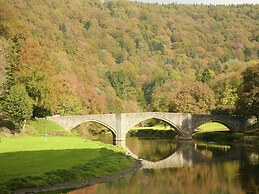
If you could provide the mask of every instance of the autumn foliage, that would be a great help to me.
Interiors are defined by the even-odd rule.
[[[134,111],[148,111],[152,110],[161,111],[208,113],[216,106],[235,106],[238,97],[237,90],[241,82],[241,72],[246,68],[258,62],[258,45],[257,14],[259,9],[258,5],[217,6],[193,5],[179,5],[175,4],[161,5],[138,3],[125,0],[104,2],[97,0],[47,1],[24,1],[0,0],[0,55],[1,83],[0,92],[2,101],[7,98],[9,89],[15,85],[23,85],[33,105],[33,116],[40,117],[53,114],[69,115],[74,114],[116,113]]]
[[[215,96],[214,92],[210,89],[208,85],[203,83],[197,82],[183,82],[176,81],[164,84],[156,90],[154,91],[153,96],[152,106],[154,107],[156,111],[176,112],[195,113],[208,113],[214,108],[215,104]]]

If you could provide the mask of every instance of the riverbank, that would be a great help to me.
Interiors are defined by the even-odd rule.
[[[240,140],[240,142],[246,145],[251,147],[255,147],[259,148],[259,123],[256,124],[250,127],[244,131],[244,135]]]
[[[219,123],[207,123],[201,126],[200,126],[197,132],[193,133],[192,138],[195,140],[213,142],[224,143],[228,143],[233,142],[241,144],[252,147],[259,147],[259,129],[258,124],[252,126],[245,130],[238,133],[232,133],[228,128],[223,125]],[[136,137],[145,139],[168,138],[173,138],[176,136],[176,132],[174,130],[170,130],[170,128],[162,128],[156,129],[155,127],[151,128],[146,127],[139,128],[141,127],[135,128],[129,131],[128,135],[132,137]]]
[[[167,130],[152,129],[146,128],[148,129],[140,129],[130,130],[128,134],[129,136],[134,137],[149,139],[148,138],[154,139],[159,138],[159,139],[164,138],[173,138],[177,135],[176,134],[174,130],[165,129]]]
[[[204,131],[206,132],[201,131],[201,132],[194,133],[192,137],[196,140],[212,142],[235,142],[243,138],[244,134],[242,133],[232,133],[229,131],[224,131],[210,132]]]
[[[60,185],[67,188],[76,186],[76,183],[82,183],[86,184],[96,181],[103,181],[107,180],[115,175],[120,176],[127,173],[132,167],[136,161],[132,158],[125,155],[122,148],[115,146],[83,139],[79,137],[43,137],[21,136],[13,137],[1,137],[0,148],[0,159],[1,163],[0,168],[0,193],[11,193],[15,191],[24,191],[33,188],[51,188],[55,189],[55,186]],[[120,171],[122,174],[116,174]]]
[[[232,133],[229,131],[218,131],[214,132],[210,131],[201,131],[193,134],[192,138],[198,140],[203,141],[210,141],[223,143],[228,142],[233,142],[245,145],[245,146],[254,147],[259,147],[259,125],[258,123],[253,126],[250,127],[239,133]]]
[[[66,192],[74,189],[77,188],[88,186],[104,182],[110,180],[112,180],[120,178],[127,175],[135,173],[137,170],[143,166],[141,162],[142,161],[137,160],[131,168],[120,171],[116,173],[98,178],[87,179],[79,181],[73,182],[69,182],[55,185],[47,187],[39,187],[22,189],[14,191],[15,194],[33,193],[44,192],[56,191],[57,192]]]

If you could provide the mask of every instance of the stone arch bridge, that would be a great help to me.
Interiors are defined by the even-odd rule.
[[[179,139],[192,139],[192,134],[195,129],[201,125],[208,122],[217,122],[221,123],[227,127],[233,132],[238,132],[246,127],[246,121],[244,118],[235,116],[217,115],[192,114],[188,113],[178,113],[156,112],[145,112],[141,113],[133,113],[111,114],[82,115],[76,116],[57,116],[47,117],[48,120],[55,122],[61,126],[66,130],[70,130],[82,123],[91,121],[96,122],[103,125],[112,131],[114,137],[114,141],[125,141],[127,132],[131,129],[136,125],[143,121],[150,119],[158,119],[164,121],[172,126],[176,131],[179,135]]]

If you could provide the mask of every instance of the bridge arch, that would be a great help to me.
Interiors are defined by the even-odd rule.
[[[111,131],[113,135],[113,137],[114,141],[117,135],[117,133],[115,129],[114,129],[105,122],[101,121],[97,119],[87,119],[82,121],[81,122],[76,124],[73,128],[74,128],[79,125],[84,123],[91,122],[97,123],[102,125],[103,126],[107,128]]]
[[[150,116],[145,118],[137,119],[135,120],[130,122],[130,123],[127,127],[125,131],[125,134],[127,134],[133,127],[142,122],[147,120],[154,119],[160,120],[165,122],[169,124],[171,126],[172,126],[173,129],[175,129],[176,133],[181,134],[182,132],[182,131],[175,123],[168,119],[160,116],[156,116],[157,115],[153,116]]]
[[[196,124],[192,126],[192,132],[200,126],[204,124],[212,122],[216,122],[221,124],[225,126],[229,129],[230,132],[237,132],[237,131],[233,125],[226,121],[218,119],[208,119],[208,120],[195,123]]]
[[[225,126],[232,132],[236,132],[236,130],[234,126],[233,126],[229,123],[225,121],[219,120],[215,119],[217,120],[212,119],[211,122],[216,122],[221,124]]]

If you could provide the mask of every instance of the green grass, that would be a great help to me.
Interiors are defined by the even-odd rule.
[[[164,126],[163,124],[159,124],[157,125],[145,127],[133,127],[131,130],[135,131],[140,130],[150,129],[159,130],[169,130],[173,129],[169,126],[171,125],[168,125]]]
[[[173,129],[168,125],[158,124],[160,125],[157,125],[149,127],[136,127],[132,128],[129,132],[129,135],[132,136],[147,138],[171,138],[175,136],[175,134],[174,130],[170,130]],[[206,123],[200,126],[199,127],[199,131],[200,133],[205,132],[212,132],[229,131],[229,129],[225,126],[222,124],[215,122],[209,122],[211,123]]]
[[[211,123],[206,123],[198,127],[199,130],[200,131],[193,134],[193,138],[196,139],[204,141],[223,142],[232,142],[238,140],[242,138],[243,134],[239,133],[231,133],[229,129],[225,126],[222,124],[215,122],[209,122]]]
[[[62,182],[73,181],[97,177],[110,174],[129,167],[133,164],[133,159],[130,158],[122,154],[123,149],[115,146],[83,139],[78,137],[49,137],[47,143],[45,137],[26,137],[1,138],[0,147],[0,193],[7,193],[14,189],[21,188],[39,186],[46,186]]]
[[[229,131],[229,129],[227,127],[220,123],[214,122],[209,122],[211,123],[206,123],[198,127],[200,130],[205,131]],[[149,129],[158,130],[170,130],[174,129],[170,126],[168,125],[165,126],[161,124],[158,124],[158,125],[147,127],[134,127],[131,129],[132,131],[145,130],[151,130]]]
[[[93,141],[82,139],[84,138],[69,136],[71,137],[56,137],[52,136],[47,138],[47,143],[46,141],[46,137],[44,136],[40,137],[24,136],[19,136],[17,137],[3,137],[1,138],[0,147],[0,153],[11,152],[29,151],[50,150],[55,150],[76,149],[91,149],[102,148],[106,147],[107,148],[112,149],[115,151],[122,151],[122,148],[111,145]]]
[[[81,149],[77,150],[57,150],[43,151],[21,152],[0,154],[0,159],[1,163],[0,168],[1,173],[0,176],[0,183],[8,179],[21,177],[32,176],[36,176],[41,175],[51,170],[51,171],[65,169],[70,168],[76,165],[84,164],[86,162],[99,156],[100,154],[100,149]]]
[[[145,127],[134,127],[129,131],[127,135],[134,137],[147,138],[173,138],[175,135],[175,130],[169,125],[159,124],[157,125]]]
[[[227,127],[220,123],[214,122],[209,122],[211,123],[206,123],[198,127],[199,129],[205,132],[206,130],[206,132],[213,131],[229,131],[229,129]]]
[[[59,125],[54,122],[51,121],[46,119],[40,118],[41,119],[36,119],[30,122],[30,125],[39,131],[41,131],[45,132],[46,130],[51,131],[64,131],[64,129]]]
[[[69,131],[65,131],[62,127],[57,124],[56,123],[46,119],[41,118],[39,119],[35,119],[31,121],[28,122],[25,128],[24,132],[30,135],[36,135],[34,136],[42,135],[46,134],[46,130],[49,134],[55,133],[53,132],[59,133],[57,132],[64,134],[69,134]]]

